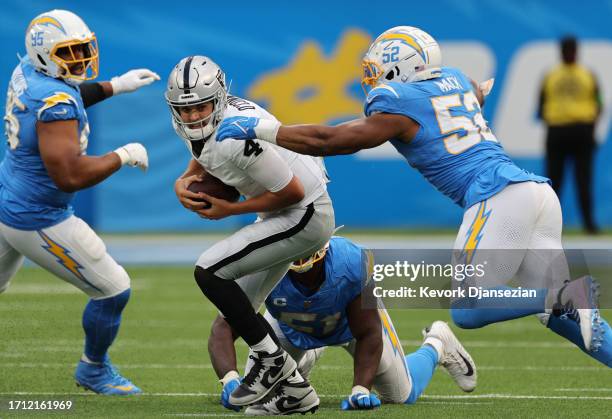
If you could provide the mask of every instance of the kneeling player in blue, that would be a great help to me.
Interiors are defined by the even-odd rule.
[[[294,262],[289,272],[272,291],[266,300],[267,311],[264,316],[274,331],[279,343],[298,363],[298,369],[306,380],[325,347],[342,346],[354,359],[354,377],[352,391],[341,403],[342,410],[373,409],[384,403],[398,403],[413,404],[426,388],[438,364],[442,365],[464,391],[472,391],[476,385],[477,374],[475,363],[445,322],[437,321],[424,331],[424,343],[416,352],[405,356],[390,316],[380,303],[376,308],[363,308],[362,293],[369,264],[368,253],[345,238],[333,237],[326,246],[310,258]],[[221,336],[230,337],[229,326],[218,318],[213,327],[210,339],[217,338],[210,352],[215,369],[222,363],[233,362],[234,370],[224,372],[222,402],[228,409],[233,407],[223,400],[227,388],[235,387],[240,380],[235,367],[235,357],[228,356],[228,351],[222,351],[221,346],[227,347],[227,340],[223,345],[218,341]],[[287,396],[286,388],[292,384],[283,383],[278,392],[268,401],[249,406],[245,413],[252,415],[270,415],[287,413],[282,406],[297,404]],[[246,370],[250,369],[252,363],[248,360]],[[375,389],[378,396],[370,390]]]
[[[508,283],[517,276],[526,281],[537,296],[527,299],[497,297],[488,304],[458,301],[451,310],[454,323],[463,328],[475,328],[535,314],[554,332],[575,343],[590,356],[607,365],[612,366],[612,334],[609,326],[599,315],[595,282],[588,276],[571,281],[565,260],[556,257],[562,249],[562,214],[558,199],[548,180],[519,168],[509,157],[487,123],[481,109],[493,81],[477,84],[457,68],[443,67],[440,46],[429,34],[415,27],[398,26],[384,32],[374,40],[362,61],[363,74],[362,83],[367,96],[364,106],[365,117],[334,126],[308,125],[285,126],[276,121],[261,120],[257,118],[228,118],[220,124],[216,141],[257,138],[303,154],[322,156],[354,153],[390,142],[402,156],[436,188],[465,210],[454,248],[463,251],[470,265],[490,255],[500,259],[488,265],[487,273],[498,270],[480,286],[510,291]]]
[[[104,243],[84,221],[74,215],[70,204],[76,191],[95,185],[117,171],[124,165],[137,166],[144,170],[148,165],[147,151],[141,144],[131,143],[103,156],[86,156],[89,126],[85,108],[113,95],[133,91],[160,78],[149,70],[133,70],[108,82],[82,82],[95,79],[98,72],[98,50],[95,36],[78,16],[65,10],[54,10],[37,16],[28,27],[25,38],[27,54],[16,67],[9,84],[5,120],[9,146],[0,167],[0,293],[8,289],[10,281],[22,265],[25,257],[87,294],[90,298],[83,313],[82,324],[85,334],[84,351],[75,373],[77,384],[96,393],[115,395],[136,394],[142,391],[119,374],[110,361],[108,351],[116,336],[121,322],[121,314],[130,296],[130,279],[127,273],[107,252]]]

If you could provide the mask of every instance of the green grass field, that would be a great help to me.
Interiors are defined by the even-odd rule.
[[[34,417],[75,415],[93,417],[223,416],[227,415],[242,416],[221,408],[219,400],[220,387],[210,365],[206,348],[209,325],[216,311],[205,299],[193,281],[191,267],[179,268],[130,268],[134,292],[124,315],[124,323],[110,355],[122,372],[146,392],[143,396],[116,398],[97,396],[76,388],[72,375],[82,349],[81,313],[87,298],[74,289],[38,268],[25,268],[16,277],[8,291],[0,297],[0,417],[29,415]],[[415,406],[385,405],[375,412],[340,412],[340,399],[350,391],[352,380],[352,359],[340,348],[329,348],[312,374],[312,382],[321,397],[320,417],[397,417],[409,415],[427,417],[612,417],[612,372],[540,325],[534,317],[491,326],[480,330],[456,332],[479,366],[479,385],[475,392],[467,395],[459,390],[444,371],[437,371],[430,385]],[[448,312],[441,310],[395,310],[390,313],[407,354],[420,345],[420,329],[435,319],[448,320]],[[8,411],[10,400],[72,400],[73,406],[69,412]],[[246,346],[239,342],[238,349],[242,362],[246,353]]]

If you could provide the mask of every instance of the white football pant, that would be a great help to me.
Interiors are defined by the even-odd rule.
[[[559,201],[553,189],[547,183],[523,182],[510,185],[494,196],[472,206],[465,211],[462,223],[454,245],[454,249],[462,249],[463,261],[474,265],[484,264],[485,278],[476,279],[476,285],[492,287],[505,284],[515,276],[523,287],[536,288],[557,286],[570,277],[567,262],[562,250],[562,215]]]
[[[76,216],[71,216],[66,220],[47,228],[31,231],[15,229],[0,223],[0,292],[7,289],[11,279],[22,265],[24,256],[43,268],[80,289],[92,298],[96,299],[112,297],[121,293],[130,287],[130,278],[124,269],[107,253],[105,244],[85,222]]]
[[[201,255],[196,265],[211,271],[215,275],[224,279],[235,280],[248,297],[257,312],[271,291],[285,274],[293,261],[310,256],[320,249],[329,241],[334,230],[335,224],[333,207],[329,196],[326,192],[307,207],[282,210],[243,228],[209,248]]]

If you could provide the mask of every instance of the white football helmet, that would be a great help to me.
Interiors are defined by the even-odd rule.
[[[38,71],[55,78],[60,78],[72,85],[77,85],[86,80],[95,79],[98,75],[99,62],[98,57],[98,47],[96,37],[80,17],[73,13],[65,10],[53,10],[41,14],[34,18],[26,30],[25,41],[26,50],[32,64]]]
[[[328,241],[323,248],[319,250],[309,257],[308,258],[300,259],[295,261],[291,264],[289,269],[297,273],[303,273],[309,271],[314,265],[316,263],[324,258],[330,246],[330,242]]]
[[[190,141],[206,139],[212,134],[223,118],[224,112],[227,106],[227,92],[224,73],[216,63],[208,57],[195,55],[184,58],[174,67],[169,76],[165,96],[167,103],[171,109],[173,125],[178,135],[185,139]],[[213,105],[212,113],[200,120],[185,122],[181,116],[181,108],[196,106],[211,101]]]
[[[385,81],[396,81],[405,83],[419,81],[438,77],[441,73],[441,54],[439,46],[435,39],[425,32],[417,28],[408,26],[397,26],[382,33],[371,45],[362,62],[363,71],[362,86],[367,95],[368,90]]]

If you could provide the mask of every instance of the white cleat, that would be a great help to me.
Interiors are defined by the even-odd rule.
[[[553,306],[553,315],[560,317],[568,317],[575,321],[579,324],[584,345],[587,351],[598,350],[601,340],[600,315],[597,305],[597,300],[599,293],[599,284],[590,276],[585,276],[568,282],[558,291],[555,304]]]
[[[297,363],[283,349],[279,348],[275,353],[269,354],[262,352],[254,352],[249,356],[254,362],[250,370],[241,383],[230,395],[229,400],[230,404],[237,406],[246,406],[254,403],[262,399],[284,380],[291,376],[297,370]]]
[[[319,406],[320,401],[313,387],[305,380],[303,382],[295,384],[284,380],[278,387],[275,394],[267,401],[249,406],[245,411],[245,415],[257,416],[280,415],[286,415],[298,413],[305,414],[309,412],[315,413]]]
[[[462,390],[469,393],[475,389],[477,382],[477,375],[476,366],[471,356],[465,349],[445,321],[435,321],[431,326],[423,330],[423,334],[425,338],[425,343],[429,343],[428,340],[433,339],[441,342],[441,352],[438,345],[434,341],[432,345],[439,353],[439,362],[447,371]]]

